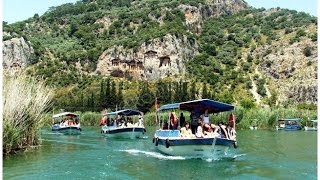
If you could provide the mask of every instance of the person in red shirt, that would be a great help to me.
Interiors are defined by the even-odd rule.
[[[229,125],[230,127],[235,129],[235,117],[233,113],[232,112],[229,116]]]
[[[170,117],[170,129],[175,130],[173,129],[177,129],[178,122],[177,118],[175,114],[175,112],[171,112]]]
[[[99,126],[103,126],[107,124],[108,124],[108,116],[106,116],[102,117],[102,119],[100,121]]]

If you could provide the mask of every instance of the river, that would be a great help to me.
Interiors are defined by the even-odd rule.
[[[120,140],[108,139],[101,135],[99,127],[83,127],[83,134],[75,136],[52,134],[49,129],[43,130],[41,132],[42,145],[38,148],[30,151],[3,158],[3,179],[31,179],[29,180],[44,179],[126,179],[130,180],[141,179],[151,180],[164,179],[168,180],[175,179],[180,179],[184,180],[191,179],[289,179],[317,179],[317,133],[301,131],[296,132],[257,130],[258,131],[244,130],[239,130],[237,133],[238,147],[235,152],[234,159],[189,159],[185,157],[176,157],[163,155],[155,151],[152,141],[153,127],[147,127],[147,137],[143,139],[129,140]]]

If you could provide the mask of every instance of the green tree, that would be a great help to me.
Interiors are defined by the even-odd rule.
[[[138,102],[136,106],[137,106],[138,110],[144,112],[144,113],[148,112],[153,105],[155,99],[154,96],[151,91],[150,91],[148,82],[142,82],[140,85],[140,92],[138,96]]]
[[[104,80],[101,80],[100,85],[100,100],[99,98],[100,102],[100,107],[106,108],[106,104],[104,103],[106,103],[105,98],[105,85]]]
[[[208,94],[208,90],[207,85],[206,83],[203,83],[202,92],[202,99],[210,98]]]
[[[118,98],[117,99],[116,85],[115,81],[112,81],[111,83],[110,94],[109,101],[110,107],[112,110],[116,110],[118,102],[116,102]]]
[[[121,81],[120,83],[119,81],[118,87],[117,100],[118,108],[121,109],[122,109],[124,105],[123,92],[122,93],[123,87],[123,81]]]
[[[196,89],[196,85],[195,81],[192,81],[190,89],[189,98],[191,100],[195,100],[196,98],[197,90]]]
[[[111,94],[110,85],[111,87],[110,83],[110,79],[108,78],[106,82],[106,85],[104,99],[104,108],[110,108],[111,106],[110,107],[111,103],[110,105],[111,98]]]

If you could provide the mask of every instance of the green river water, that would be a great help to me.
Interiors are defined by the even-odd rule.
[[[288,179],[317,179],[317,132],[311,132],[299,131],[295,132],[258,130],[257,131],[245,130],[239,130],[237,133],[238,147],[234,153],[234,159],[191,159],[184,157],[176,157],[163,155],[155,150],[151,139],[155,129],[154,127],[147,127],[147,137],[143,139],[127,140],[122,140],[108,139],[100,134],[100,127],[83,127],[82,135],[72,136],[54,134],[49,130],[41,130],[42,145],[37,149],[16,155],[3,158],[3,179],[28,179],[32,180],[43,179],[139,179],[153,180],[162,179],[168,180],[175,179],[185,180],[190,179]]]

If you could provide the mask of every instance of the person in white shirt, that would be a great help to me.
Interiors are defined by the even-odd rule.
[[[196,137],[201,138],[199,137],[204,137],[203,130],[203,123],[199,118],[198,123],[198,125],[196,133]]]
[[[181,137],[187,138],[191,138],[195,136],[193,135],[191,129],[190,128],[190,124],[187,122],[185,122],[184,124],[184,128],[183,126],[180,131],[181,131],[180,136],[181,134]]]
[[[138,120],[138,125],[139,127],[143,127],[143,120],[144,122],[143,117],[142,115],[139,115]]]

